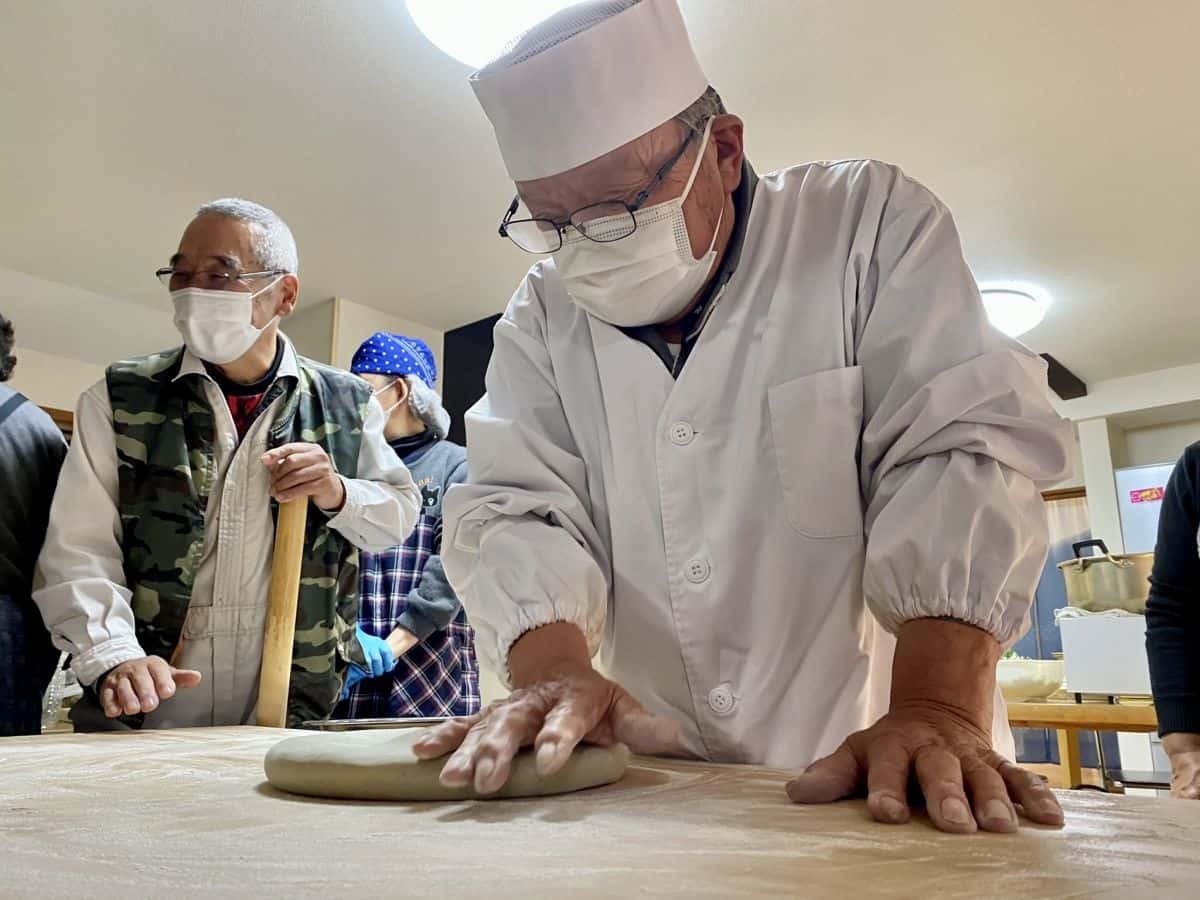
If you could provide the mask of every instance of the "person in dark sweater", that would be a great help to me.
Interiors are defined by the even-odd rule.
[[[1147,610],[1147,647],[1153,693],[1164,747],[1170,758],[1172,770],[1172,796],[1200,800],[1200,549],[1200,442],[1188,446],[1170,477],[1162,504]]]
[[[479,673],[474,648],[474,633],[442,566],[442,501],[449,487],[467,480],[466,449],[445,439],[450,421],[434,388],[437,376],[435,359],[429,346],[419,339],[380,332],[365,341],[352,360],[351,371],[368,382],[388,415],[384,436],[413,476],[423,498],[417,529],[404,543],[384,552],[360,554],[361,577],[359,627],[364,648],[379,642],[384,659],[375,678],[361,669],[353,669],[335,716],[346,718],[439,717],[471,715],[480,708]]]
[[[6,385],[17,360],[12,355],[14,336],[12,324],[0,314],[0,736],[40,733],[42,696],[55,670],[59,654],[30,595],[36,561],[45,536],[50,506],[67,445],[60,430],[45,412]]]

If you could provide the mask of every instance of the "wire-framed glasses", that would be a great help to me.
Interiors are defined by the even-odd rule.
[[[277,269],[254,272],[239,272],[235,270],[220,267],[211,269],[195,271],[174,267],[166,267],[155,270],[155,277],[172,291],[181,289],[194,285],[202,289],[220,291],[233,289],[235,283],[247,284],[249,280],[271,277],[286,274],[285,270]]]
[[[499,227],[499,236],[506,238],[523,251],[536,254],[554,253],[563,246],[565,229],[571,228],[584,238],[599,243],[609,243],[628,237],[636,231],[637,223],[634,213],[641,208],[683,156],[698,132],[692,131],[680,147],[657,171],[650,182],[637,194],[631,204],[621,200],[606,201],[588,205],[571,213],[565,221],[537,217],[513,218],[522,207],[519,196],[514,198]]]

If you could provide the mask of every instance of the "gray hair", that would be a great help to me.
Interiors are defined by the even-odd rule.
[[[8,380],[17,362],[16,357],[11,354],[15,340],[15,333],[12,323],[0,312],[0,383]]]
[[[408,401],[413,414],[433,432],[439,440],[445,438],[448,433],[450,424],[450,415],[444,408],[441,398],[434,389],[429,386],[420,378],[414,375],[403,376],[409,387]]]
[[[293,274],[298,273],[298,252],[292,232],[279,215],[265,206],[241,198],[223,198],[203,204],[196,212],[196,218],[206,215],[218,215],[244,222],[251,226],[252,246],[259,265],[268,270],[280,270]]]
[[[702,132],[706,121],[717,116],[727,114],[727,110],[718,92],[710,85],[703,94],[686,109],[673,118],[680,122],[693,132]]]

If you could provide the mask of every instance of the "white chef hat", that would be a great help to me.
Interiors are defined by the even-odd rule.
[[[702,96],[709,84],[694,54],[676,0],[590,0],[566,8],[523,34],[498,58],[470,77],[472,87],[494,128],[506,169],[514,181],[532,180],[561,173],[606,154],[673,118]]]

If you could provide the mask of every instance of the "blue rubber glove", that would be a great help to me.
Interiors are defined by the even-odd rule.
[[[370,677],[377,677],[393,670],[397,666],[391,650],[386,640],[367,634],[359,625],[356,629],[356,635],[365,655],[367,664],[365,668]]]
[[[357,626],[356,635],[366,657],[367,669],[352,662],[345,678],[341,695],[341,699],[348,697],[352,688],[365,679],[385,674],[395,669],[396,663],[390,647],[385,640],[368,634]]]
[[[352,689],[360,682],[370,677],[369,673],[356,664],[351,664],[346,674],[340,699],[346,699],[349,695]]]

